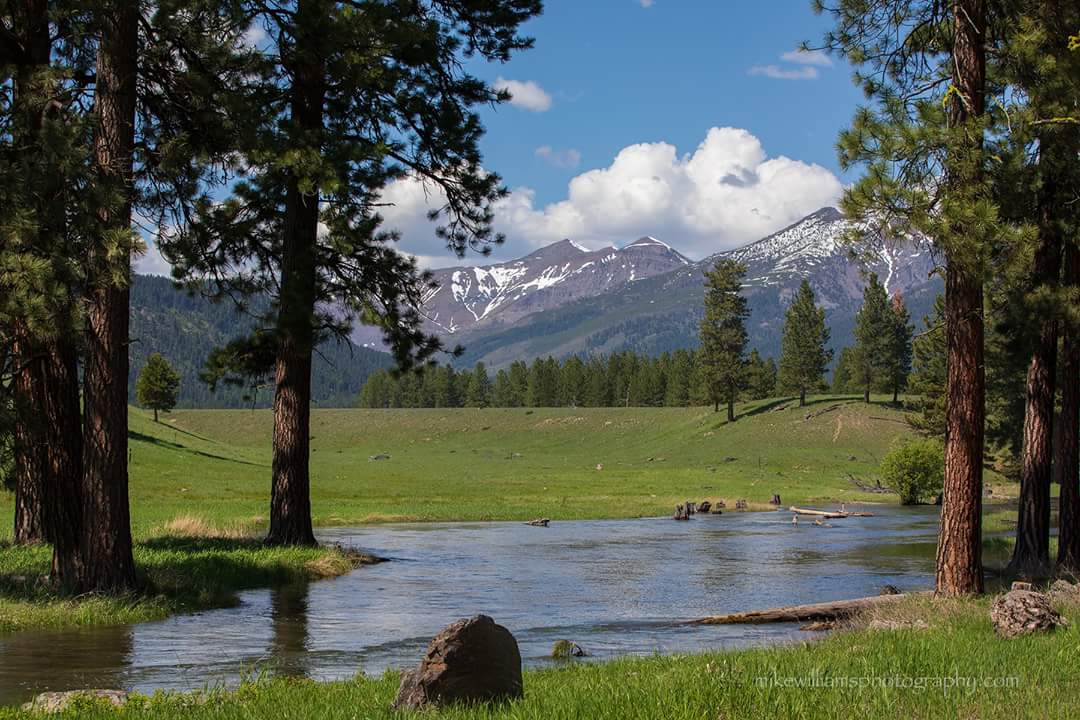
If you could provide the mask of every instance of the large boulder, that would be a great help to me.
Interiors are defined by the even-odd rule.
[[[521,659],[517,643],[511,633],[488,616],[479,615],[451,624],[433,638],[418,668],[404,673],[393,710],[412,709],[461,703],[493,702],[519,698],[523,695]]]
[[[1065,624],[1064,620],[1051,606],[1049,595],[1027,589],[1014,589],[996,599],[991,608],[990,614],[995,630],[999,635],[1009,638],[1040,632],[1048,631]]]

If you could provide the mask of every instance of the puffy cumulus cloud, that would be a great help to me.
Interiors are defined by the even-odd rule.
[[[170,276],[171,272],[171,264],[163,257],[155,244],[151,240],[146,240],[146,250],[135,257],[132,264],[133,270],[136,274],[149,275]]]
[[[661,238],[694,259],[754,241],[838,200],[843,186],[828,169],[781,156],[769,159],[759,140],[744,129],[714,127],[693,153],[682,155],[669,143],[636,144],[622,149],[608,167],[587,171],[570,180],[566,199],[539,207],[533,189],[517,188],[496,207],[496,228],[507,236],[507,244],[496,249],[494,257],[508,260],[567,237],[592,248],[622,244],[646,234]],[[408,179],[392,184],[382,198],[393,206],[384,208],[385,227],[401,230],[400,250],[423,257],[420,261],[428,267],[460,263],[442,248],[425,213],[442,199],[415,179]],[[466,262],[475,263],[478,257],[467,257]]]
[[[654,0],[639,0],[640,4],[643,8],[648,8],[653,6],[654,2]]]
[[[552,105],[552,96],[534,81],[521,81],[506,79],[500,76],[492,85],[497,91],[507,91],[511,96],[509,104],[522,109],[534,112],[544,112],[550,109]]]

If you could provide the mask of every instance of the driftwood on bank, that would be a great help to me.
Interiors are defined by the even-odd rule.
[[[763,610],[712,616],[689,621],[693,625],[750,624],[757,624],[835,620],[870,609],[894,603],[913,595],[929,595],[930,591],[923,593],[914,593],[883,595],[847,600],[782,607]]]

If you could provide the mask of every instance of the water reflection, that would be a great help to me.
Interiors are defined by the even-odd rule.
[[[308,609],[309,583],[300,583],[270,590],[271,639],[268,651],[274,662],[274,671],[277,675],[291,677],[305,677],[308,672],[307,660],[309,647],[308,620]]]
[[[324,679],[347,678],[360,671],[371,674],[415,663],[432,635],[448,623],[479,612],[490,614],[514,633],[526,664],[544,664],[555,639],[570,638],[600,659],[614,655],[693,651],[778,642],[804,636],[793,626],[684,626],[675,621],[711,614],[875,594],[885,582],[906,590],[931,586],[937,521],[935,508],[908,509],[882,506],[874,518],[851,518],[822,529],[810,523],[793,528],[787,513],[731,513],[678,523],[666,519],[553,523],[547,530],[518,523],[476,523],[382,526],[325,531],[322,540],[363,548],[394,561],[365,568],[341,578],[285,588],[242,592],[239,606],[122,628],[12,635],[0,639],[0,703],[18,702],[41,690],[104,687],[186,690],[237,682],[242,675],[265,671]]]

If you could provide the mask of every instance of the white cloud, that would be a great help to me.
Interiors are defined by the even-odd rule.
[[[806,65],[795,68],[784,68],[774,64],[767,65],[757,65],[753,66],[748,70],[748,74],[752,76],[765,76],[773,79],[790,80],[809,80],[816,79],[819,75],[817,68],[812,66]]]
[[[801,65],[807,65],[821,67],[832,67],[833,63],[830,57],[825,53],[819,50],[804,50],[800,49],[783,53],[780,58],[787,62],[795,63]]]
[[[133,261],[133,271],[138,274],[151,275],[170,276],[171,272],[171,266],[168,262],[161,254],[156,245],[148,239],[145,239],[146,251],[136,256]]]
[[[654,0],[639,0],[640,4],[643,8],[647,8],[652,7],[653,3],[654,5]]]
[[[659,237],[694,259],[754,241],[838,200],[842,190],[841,182],[826,168],[783,157],[769,158],[759,140],[748,131],[735,128],[712,128],[693,153],[679,155],[675,147],[665,142],[630,145],[619,152],[609,166],[581,173],[570,181],[566,199],[538,207],[533,189],[518,187],[496,207],[496,228],[507,235],[507,245],[497,249],[494,258],[511,259],[566,237],[593,248],[622,244],[645,234]],[[447,252],[434,234],[434,224],[426,220],[426,211],[438,203],[438,195],[427,197],[422,183],[409,178],[389,186],[382,199],[395,205],[383,209],[386,228],[398,228],[402,234],[401,251],[419,255],[427,268],[462,263]],[[471,255],[464,262],[473,264],[483,260]]]
[[[544,160],[555,167],[564,168],[574,168],[581,164],[581,152],[573,148],[562,150],[558,150],[546,145],[537,148],[535,151],[535,156]]]
[[[534,81],[521,81],[506,79],[500,76],[496,80],[493,85],[496,90],[509,92],[511,96],[510,105],[534,112],[544,112],[550,109],[552,105],[552,99],[550,94]]]

